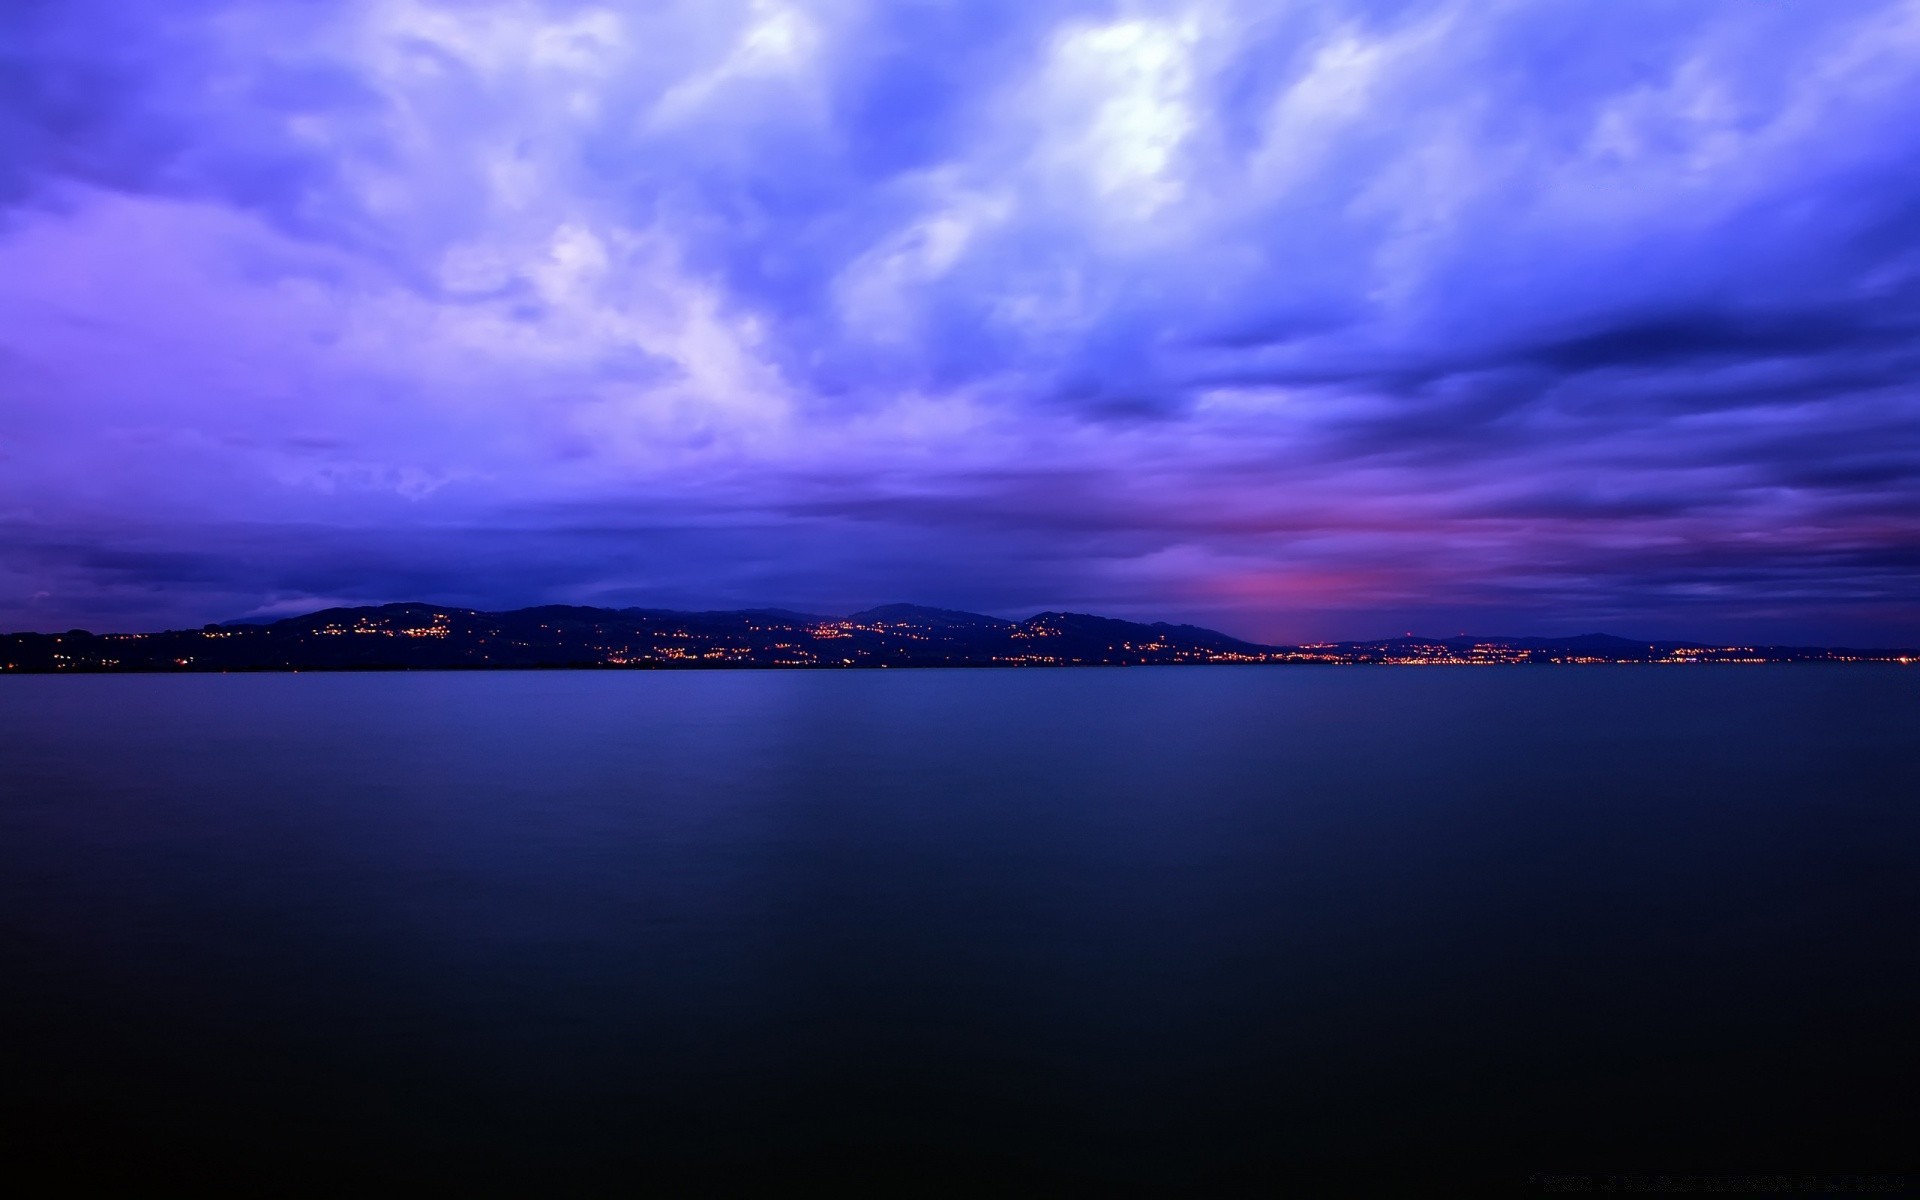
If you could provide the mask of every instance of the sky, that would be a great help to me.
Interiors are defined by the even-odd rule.
[[[1560,633],[1910,644],[1920,636],[1920,3],[1901,0],[1445,3],[659,0],[650,4],[12,0],[0,7],[0,629],[145,630],[405,599],[492,609],[547,602],[685,608],[779,606],[832,614],[900,600],[1022,617],[1048,608],[1196,622],[1272,642],[1421,633]]]

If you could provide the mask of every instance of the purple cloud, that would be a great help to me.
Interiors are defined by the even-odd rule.
[[[1056,607],[1205,622],[1254,638],[1362,636],[1407,629],[1913,641],[1920,618],[1920,6],[1892,1],[1812,5],[1063,3],[353,3],[269,6],[199,0],[158,8],[67,0],[0,12],[0,628],[152,627],[343,602],[769,604],[832,610],[903,598],[1016,615]]]

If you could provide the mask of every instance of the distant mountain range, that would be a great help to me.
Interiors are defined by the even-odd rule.
[[[791,668],[1325,663],[1330,664],[1697,663],[1709,662],[1920,661],[1920,651],[1767,646],[1727,646],[1635,640],[1597,633],[1565,638],[1413,637],[1286,646],[1258,645],[1192,625],[1132,622],[1076,613],[1046,612],[1022,621],[906,604],[890,604],[837,618],[770,609],[699,612],[550,605],[496,613],[412,603],[324,610],[268,623],[238,622],[150,634],[0,634],[0,673],[508,668]]]

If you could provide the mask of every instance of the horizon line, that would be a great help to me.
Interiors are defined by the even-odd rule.
[[[481,608],[419,600],[399,600],[359,604],[329,604],[280,616],[250,616],[154,630],[94,630],[76,626],[63,630],[3,630],[0,637],[146,637],[230,628],[264,628],[325,613],[417,608],[503,617],[544,608],[670,616],[730,616],[764,614],[823,621],[846,620],[891,609],[950,614],[1018,625],[1049,616],[1085,617],[1134,625],[1193,629],[1265,649],[1296,649],[1323,646],[1374,645],[1402,641],[1445,643],[1467,640],[1486,642],[1561,642],[1597,638],[1639,645],[1714,648],[1854,650],[1877,653],[1915,652],[1916,645],[1857,645],[1819,641],[1773,641],[1749,638],[1721,641],[1691,637],[1631,637],[1592,628],[1578,633],[1459,633],[1451,635],[1431,635],[1411,631],[1383,636],[1311,639],[1291,642],[1264,642],[1190,622],[1163,620],[1141,620],[1072,609],[1043,609],[1025,618],[1004,617],[967,609],[905,601],[889,601],[842,613],[814,612],[772,603],[730,608],[677,608],[643,605],[617,606],[552,602],[504,608]]]

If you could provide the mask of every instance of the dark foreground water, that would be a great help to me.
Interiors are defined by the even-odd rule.
[[[985,1194],[1011,1186],[1093,1192],[1357,1187],[1386,1179],[1524,1185],[1530,1175],[1626,1172],[1894,1172],[1914,1167],[1920,957],[1920,668],[1618,668],[1571,669],[1224,668],[832,673],[532,673],[0,679],[0,1119],[10,1167],[58,1165],[65,1184],[186,1172],[255,1191],[445,1187],[559,1193],[779,1178]]]

